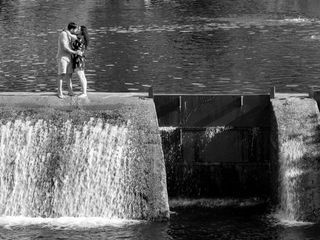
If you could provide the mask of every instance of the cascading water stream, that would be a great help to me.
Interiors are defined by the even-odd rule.
[[[274,171],[278,176],[278,184],[274,183],[278,188],[278,197],[279,203],[278,210],[275,215],[282,222],[286,224],[304,224],[308,222],[318,222],[320,218],[320,193],[319,148],[320,144],[319,139],[319,112],[317,102],[310,98],[300,97],[295,97],[277,98],[272,100],[272,105],[274,114],[272,126],[273,145],[274,160],[276,161]]]
[[[81,124],[76,124],[71,120],[64,121],[58,125],[51,120],[35,119],[27,117],[24,117],[3,122],[0,128],[0,216],[53,217],[94,217],[138,219],[146,218],[150,210],[147,204],[149,191],[145,175],[149,166],[147,162],[143,163],[141,158],[137,157],[138,148],[135,144],[136,136],[132,135],[130,120],[118,124],[105,122],[102,118],[91,118]]]
[[[301,167],[303,166],[298,162],[303,156],[304,151],[302,143],[297,141],[289,140],[283,143],[282,148],[283,157],[279,165],[280,187],[279,185],[280,201],[280,208],[278,213],[280,218],[286,221],[291,222],[297,221],[297,220],[300,215],[299,211],[301,210],[299,206],[299,199],[304,193],[300,187],[301,177],[305,173]]]

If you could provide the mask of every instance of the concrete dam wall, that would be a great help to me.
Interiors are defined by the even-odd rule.
[[[320,184],[319,151],[320,140],[318,136],[319,122],[319,111],[315,100],[310,98],[306,95],[293,95],[277,94],[272,100],[269,95],[250,95],[246,96],[226,95],[159,95],[154,96],[158,117],[166,163],[169,197],[202,198],[207,197],[211,198],[232,197],[248,198],[255,197],[268,200],[277,206],[277,212],[285,219],[291,221],[318,221],[319,215]]]
[[[0,186],[2,190],[0,194],[0,212],[1,216],[58,217],[66,216],[79,217],[95,217],[145,219],[169,219],[168,195],[172,198],[256,198],[268,200],[278,207],[279,214],[290,220],[319,221],[320,176],[319,157],[319,111],[315,100],[306,96],[278,95],[271,99],[269,95],[166,95],[157,94],[150,98],[144,93],[135,94],[123,93],[93,93],[86,99],[71,97],[60,100],[51,93],[30,94],[26,93],[1,93],[0,98]]]
[[[26,93],[1,93],[0,98],[0,212],[0,216],[53,217],[95,217],[158,220],[169,218],[169,209],[166,182],[166,175],[163,154],[155,109],[152,99],[148,99],[145,95],[101,93],[90,94],[88,99],[82,99],[75,97],[68,97],[62,100],[57,98],[53,93],[30,94]]]

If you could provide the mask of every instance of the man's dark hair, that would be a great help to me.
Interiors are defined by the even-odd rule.
[[[74,22],[70,22],[67,27],[67,28],[69,31],[73,29],[76,29],[77,27],[77,26]]]

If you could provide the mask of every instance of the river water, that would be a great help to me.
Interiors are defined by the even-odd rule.
[[[320,72],[320,40],[318,40],[320,25],[320,3],[316,0],[164,0],[88,0],[84,1],[0,0],[0,91],[54,91],[57,77],[57,70],[55,58],[59,31],[71,21],[88,26],[91,37],[90,47],[87,53],[87,74],[89,91],[145,91],[152,84],[156,92],[187,93],[268,93],[271,86],[276,86],[279,91],[290,92],[308,91],[309,87],[318,87]],[[75,88],[79,90],[79,81],[74,77]]]
[[[71,21],[88,26],[91,37],[90,45],[87,55],[87,73],[89,91],[146,91],[151,84],[157,93],[268,93],[270,87],[276,86],[279,91],[292,92],[308,91],[310,87],[319,87],[320,65],[320,32],[320,4],[318,0],[142,0],[54,0],[0,0],[0,91],[54,91],[57,77],[57,68],[55,59],[58,33]],[[50,219],[44,218],[0,217],[0,239],[203,239],[272,239],[287,240],[320,239],[320,225],[307,223],[284,223],[272,215],[272,211],[267,208],[245,207],[204,208],[197,207],[172,208],[171,221],[163,223],[152,223],[120,220],[68,218]],[[74,77],[75,90],[81,89],[78,80]]]
[[[319,239],[320,233],[320,226],[309,224],[295,224],[287,225],[279,224],[263,210],[255,207],[230,208],[214,209],[207,209],[192,207],[176,209],[169,222],[159,223],[153,223],[132,221],[114,220],[110,221],[103,219],[94,218],[88,219],[63,218],[57,219],[31,219],[19,217],[13,218],[8,217],[4,218],[0,218],[0,239],[43,239],[47,240],[56,239],[70,239],[74,240],[91,239],[123,239],[146,240],[153,239],[157,240],[186,239],[207,239],[240,240],[254,239],[259,240],[292,240]]]

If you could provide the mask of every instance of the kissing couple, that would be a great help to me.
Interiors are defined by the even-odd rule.
[[[82,93],[78,96],[83,98],[87,97],[87,82],[84,70],[85,70],[85,57],[84,53],[87,49],[89,42],[89,37],[86,26],[77,26],[73,21],[68,24],[66,31],[65,29],[59,34],[57,58],[58,72],[59,77],[57,83],[58,88],[57,95],[60,98],[64,98],[62,89],[63,81],[66,81],[68,86],[68,96],[74,96],[72,88],[72,73],[76,73],[80,81],[81,85]]]

